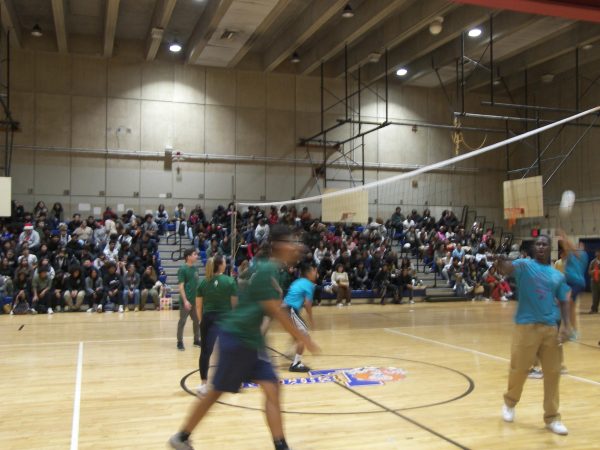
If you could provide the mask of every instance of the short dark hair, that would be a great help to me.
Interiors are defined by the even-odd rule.
[[[311,270],[316,269],[316,266],[314,264],[310,263],[304,263],[300,264],[300,272],[302,276],[306,276]]]
[[[269,235],[269,240],[272,242],[287,240],[292,235],[292,231],[286,226],[281,224],[276,224],[271,227]]]
[[[188,248],[184,250],[183,256],[184,260],[187,260],[189,256],[190,256],[197,251],[196,250],[195,248]]]

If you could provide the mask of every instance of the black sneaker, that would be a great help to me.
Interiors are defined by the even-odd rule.
[[[185,351],[185,349],[184,345],[182,341],[178,341],[177,344],[177,349],[180,351]]]
[[[298,372],[305,373],[310,371],[311,369],[303,364],[304,363],[300,362],[299,363],[290,365],[289,370],[291,372]]]
[[[172,449],[179,450],[194,450],[189,439],[183,440],[181,433],[177,433],[171,437],[168,442],[168,444]]]
[[[196,347],[201,347],[201,343],[200,340],[197,340],[196,342],[195,340],[193,345]]]

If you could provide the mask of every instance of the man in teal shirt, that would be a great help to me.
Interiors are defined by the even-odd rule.
[[[559,387],[561,364],[561,343],[568,339],[569,310],[568,305],[570,290],[563,275],[550,264],[550,254],[551,242],[549,237],[542,235],[536,240],[534,259],[519,259],[512,262],[502,258],[496,261],[498,271],[504,275],[513,275],[517,284],[519,300],[515,317],[516,324],[512,340],[510,368],[507,392],[504,394],[503,419],[507,422],[513,422],[515,414],[514,408],[520,399],[525,381],[537,355],[540,359],[544,375],[544,420],[548,429],[557,434],[566,435],[568,431],[561,421],[559,410]],[[558,325],[561,320],[563,325],[560,330]]]

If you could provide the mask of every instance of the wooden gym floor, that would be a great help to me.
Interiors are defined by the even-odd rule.
[[[380,386],[347,387],[334,383],[288,386],[282,387],[284,418],[288,442],[295,450],[340,449],[496,449],[599,448],[600,362],[600,316],[580,315],[582,340],[565,346],[565,360],[570,373],[561,379],[561,410],[570,434],[566,437],[555,436],[542,428],[542,380],[528,380],[513,424],[505,424],[500,417],[502,395],[506,385],[514,303],[466,303],[398,305],[354,305],[350,308],[316,307],[316,330],[312,333],[323,349],[322,356],[307,356],[304,361],[315,369],[344,369],[367,366],[400,368],[407,371],[405,379]],[[2,393],[0,405],[0,449],[164,449],[166,440],[180,425],[194,399],[179,386],[183,377],[197,368],[199,350],[191,345],[191,327],[186,325],[186,352],[175,350],[176,311],[146,312],[123,314],[56,314],[52,316],[0,316]],[[223,396],[225,404],[217,404],[192,437],[197,449],[272,449],[270,438],[260,408],[261,398],[259,390],[250,388],[240,394]],[[282,378],[295,377],[286,371],[289,361],[281,354],[289,349],[290,341],[277,325],[269,331],[269,344]],[[196,372],[184,381],[191,390],[198,381]],[[582,300],[581,311],[589,311],[590,297],[587,293]]]

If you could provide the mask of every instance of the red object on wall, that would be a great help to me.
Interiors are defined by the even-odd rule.
[[[500,9],[511,10],[524,13],[560,17],[568,19],[600,23],[600,0],[453,0],[453,2],[481,6],[493,9]]]

